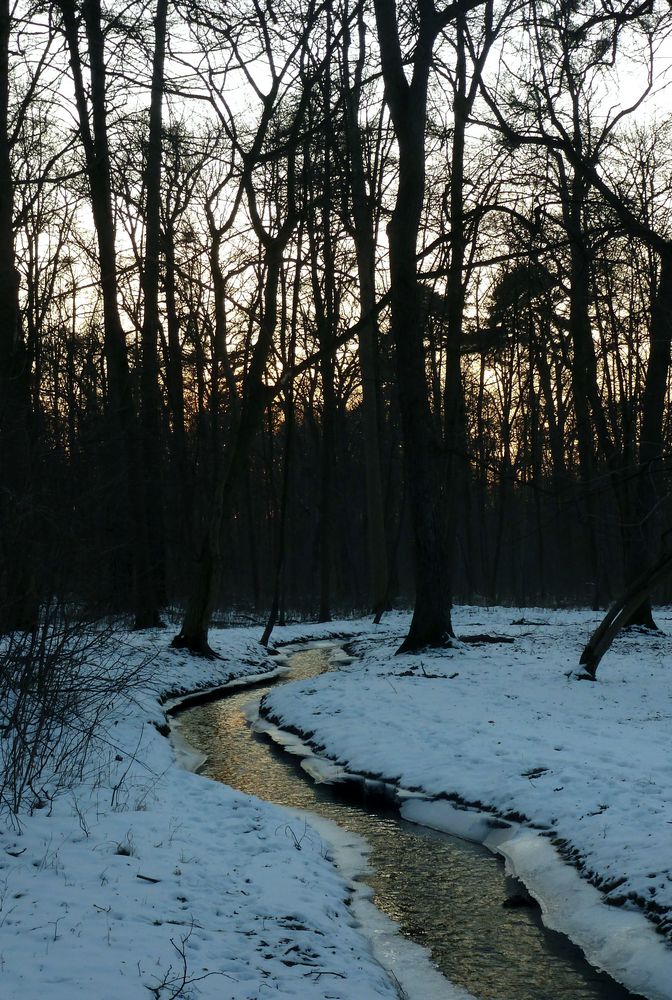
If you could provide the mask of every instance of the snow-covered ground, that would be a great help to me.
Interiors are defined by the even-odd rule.
[[[185,770],[155,725],[165,722],[161,700],[273,669],[257,642],[259,629],[215,631],[210,640],[227,659],[210,663],[167,648],[168,630],[124,639],[129,665],[150,653],[154,656],[146,683],[110,708],[102,742],[82,782],[50,801],[43,790],[39,807],[21,817],[21,830],[0,818],[0,997],[4,1000],[131,1000],[144,997],[237,1000],[265,997],[364,1000],[395,997],[394,981],[380,967],[355,918],[366,914],[366,902],[332,865],[332,839],[348,873],[361,863],[361,855],[322,823],[304,835],[303,820]],[[672,998],[672,951],[640,912],[648,903],[665,930],[672,901],[672,771],[670,763],[672,612],[658,616],[667,635],[622,637],[601,664],[596,685],[568,676],[597,617],[589,612],[457,608],[453,621],[459,634],[494,632],[515,637],[514,644],[471,646],[395,658],[395,649],[409,622],[406,616],[389,615],[378,628],[366,622],[333,623],[330,632],[351,637],[356,659],[341,671],[272,690],[266,708],[281,725],[301,731],[320,752],[357,772],[379,776],[439,801],[408,801],[409,817],[481,838],[488,832],[476,813],[455,812],[449,796],[528,822],[500,832],[501,847],[543,900],[549,922],[571,921],[580,912],[627,956],[629,973],[650,971],[649,996]],[[619,906],[596,912],[597,890],[556,859],[560,849]],[[325,626],[297,626],[275,632],[276,642],[328,636]],[[393,959],[389,926],[383,922],[374,932],[384,944],[376,953]],[[636,921],[618,938],[628,913]]]
[[[49,802],[44,788],[39,809],[20,817],[20,831],[4,816],[0,817],[0,997],[4,1000],[117,1000],[185,998],[252,1000],[259,998],[390,1000],[397,995],[392,980],[376,961],[347,904],[353,891],[333,865],[323,823],[318,834],[294,816],[178,767],[170,743],[155,727],[166,720],[158,701],[167,693],[195,690],[274,668],[257,643],[259,629],[237,629],[212,633],[212,644],[226,655],[226,661],[210,663],[167,648],[170,631],[123,637],[128,664],[154,653],[148,681],[130,697],[110,707],[103,739],[84,779]]]
[[[508,819],[514,825],[499,836],[501,850],[541,900],[548,922],[571,933],[593,959],[630,986],[654,997],[672,998],[672,950],[669,946],[672,909],[672,676],[672,613],[659,613],[661,635],[621,635],[600,666],[597,684],[576,679],[579,653],[599,618],[592,612],[464,608],[455,610],[454,625],[458,634],[494,633],[515,638],[513,644],[469,645],[407,657],[393,654],[409,623],[400,617],[394,635],[358,639],[349,646],[358,658],[340,672],[272,689],[262,705],[263,714],[282,728],[297,732],[320,753],[353,772],[378,777],[438,801],[410,801],[404,811],[407,818],[483,840],[490,832],[477,815],[456,812],[450,802],[468,803]],[[584,879],[558,860],[559,854],[579,869]]]

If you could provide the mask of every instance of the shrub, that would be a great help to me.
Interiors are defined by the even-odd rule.
[[[39,806],[60,789],[70,787],[82,778],[92,754],[104,745],[103,722],[118,697],[129,693],[147,678],[150,657],[129,656],[113,627],[74,617],[60,605],[45,609],[39,623],[31,631],[15,632],[3,638],[0,645],[0,809],[18,817],[22,808]]]

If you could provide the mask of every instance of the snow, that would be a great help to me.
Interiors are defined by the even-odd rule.
[[[471,994],[446,980],[432,963],[427,949],[401,936],[398,931],[398,926],[371,902],[372,890],[364,883],[355,879],[366,870],[367,847],[361,839],[345,832],[328,819],[311,814],[310,823],[331,845],[330,855],[342,873],[352,880],[351,912],[364,930],[372,946],[374,957],[389,971],[400,988],[401,996],[407,1000],[474,1000]]]
[[[173,698],[284,669],[284,657],[266,657],[258,644],[259,628],[214,630],[210,641],[227,659],[210,662],[167,648],[167,630],[123,638],[130,666],[152,654],[151,671],[144,684],[110,706],[103,733],[81,782],[50,799],[48,783],[18,829],[7,816],[0,817],[0,997],[4,1000],[111,1000],[178,996],[223,1000],[277,998],[370,1000],[397,997],[394,975],[411,997],[465,997],[430,969],[422,950],[400,938],[393,924],[375,909],[356,875],[365,864],[365,846],[327,823],[274,807],[192,773],[201,759],[173,733],[170,742],[157,731]],[[573,935],[593,961],[653,1000],[671,998],[672,951],[642,909],[652,899],[664,918],[672,906],[672,814],[670,634],[622,636],[601,664],[596,685],[575,679],[580,650],[598,619],[592,612],[461,608],[453,616],[458,634],[495,632],[515,638],[513,644],[456,647],[414,656],[394,656],[409,617],[389,614],[379,627],[360,621],[277,629],[274,641],[343,638],[354,658],[342,654],[337,672],[274,688],[266,698],[267,727],[321,780],[337,778],[345,769],[402,787],[405,817],[482,842],[501,853],[540,901],[546,922]],[[672,611],[658,618],[666,633],[672,632]],[[507,827],[493,827],[492,816],[508,817]],[[621,906],[604,906],[603,892]]]
[[[220,686],[232,679],[278,668],[261,654],[257,630],[247,629],[213,633],[212,644],[226,653],[227,661],[210,663],[167,648],[168,631],[123,639],[130,645],[129,662],[153,653],[151,676],[133,695],[111,706],[104,733],[83,781],[49,801],[48,788],[41,791],[43,807],[21,816],[18,830],[5,814],[0,820],[0,997],[4,1000],[111,1000],[158,997],[190,997],[244,1000],[266,996],[322,1000],[327,997],[389,1000],[398,995],[392,980],[377,962],[347,903],[356,891],[329,859],[330,842],[297,816],[182,769],[169,741],[156,730],[166,720],[159,703],[164,694]]]
[[[416,794],[401,808],[405,817],[487,844],[500,852],[541,903],[546,923],[569,934],[596,964],[633,989],[658,1000],[672,997],[672,951],[651,920],[658,918],[669,936],[672,891],[672,770],[669,766],[672,710],[672,683],[669,673],[672,636],[621,635],[600,666],[597,684],[576,679],[580,651],[600,617],[591,612],[506,609],[460,608],[454,614],[455,631],[465,636],[487,632],[514,638],[513,644],[465,645],[408,657],[393,655],[409,624],[406,617],[387,618],[388,635],[371,634],[350,644],[357,658],[339,672],[275,688],[264,700],[261,712],[279,728],[290,728],[336,767],[391,783]],[[506,818],[511,828],[494,832],[483,813]],[[672,630],[672,615],[668,610],[658,616],[665,634]],[[446,797],[478,811],[454,808]]]

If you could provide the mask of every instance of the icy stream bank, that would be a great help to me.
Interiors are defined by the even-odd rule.
[[[179,726],[183,734],[209,756],[204,773],[274,801],[315,810],[373,842],[372,863],[376,873],[369,877],[378,905],[432,951],[443,972],[480,997],[551,998],[616,998],[628,996],[617,985],[595,974],[562,939],[545,934],[527,912],[500,908],[511,891],[491,854],[397,821],[388,813],[370,816],[363,810],[336,800],[324,784],[316,786],[297,775],[291,758],[277,758],[241,724],[244,716],[254,715],[261,692],[241,694],[184,715]],[[298,758],[312,777],[322,782],[344,777],[343,769],[321,758],[297,739],[260,720],[255,723]],[[410,996],[431,995],[425,988],[413,991],[413,975],[403,984]],[[414,884],[413,875],[425,868],[425,886]],[[410,884],[403,885],[409,865],[412,870]],[[388,946],[396,937],[387,935]]]

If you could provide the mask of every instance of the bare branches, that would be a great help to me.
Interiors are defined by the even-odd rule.
[[[190,973],[187,954],[188,945],[195,926],[192,921],[189,931],[181,936],[178,943],[171,937],[170,942],[176,953],[179,965],[175,970],[171,964],[161,978],[155,977],[156,981],[155,985],[145,984],[146,988],[156,1000],[187,1000],[191,995],[190,987],[197,983],[214,976],[220,976],[235,981],[233,977],[221,971],[213,971],[198,975]]]
[[[135,688],[147,681],[151,657],[141,657],[130,667],[127,651],[117,644],[117,635],[113,628],[71,618],[65,608],[55,605],[46,609],[40,623],[30,632],[16,633],[3,640],[0,650],[0,809],[9,811],[19,824],[21,809],[75,783],[89,764],[94,749],[107,743],[104,721],[116,699],[130,696]]]

